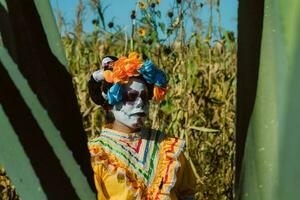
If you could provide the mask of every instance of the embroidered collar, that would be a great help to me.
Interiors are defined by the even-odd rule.
[[[157,131],[147,131],[143,128],[141,132],[134,133],[130,135],[117,131],[107,128],[103,128],[100,137],[94,139],[89,142],[89,145],[94,145],[96,144],[101,146],[107,154],[111,154],[117,157],[122,162],[130,168],[138,177],[142,179],[146,186],[148,186],[151,184],[155,174],[157,164],[159,160],[160,150],[160,142],[164,139],[164,134]]]

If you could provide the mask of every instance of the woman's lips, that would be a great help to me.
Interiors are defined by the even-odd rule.
[[[137,112],[130,115],[133,116],[137,116],[142,117],[146,117],[146,116],[145,112]]]

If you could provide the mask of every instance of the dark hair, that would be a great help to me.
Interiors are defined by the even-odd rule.
[[[119,59],[115,56],[106,55],[108,56],[105,56],[101,59],[104,60],[102,59],[109,57],[107,58],[111,58],[113,61],[117,61]]]
[[[103,81],[98,82],[91,76],[89,81],[88,82],[88,88],[90,96],[92,100],[95,104],[100,105],[106,110],[110,108],[110,106],[107,101],[102,95],[102,91],[103,92],[106,94],[109,89],[109,88],[113,85],[109,83],[103,80]]]

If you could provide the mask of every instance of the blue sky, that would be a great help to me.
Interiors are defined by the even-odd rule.
[[[137,0],[100,0],[104,5],[108,7],[105,13],[106,22],[108,23],[113,18],[114,23],[123,27],[127,26],[129,32],[130,26],[130,12],[135,8]],[[238,4],[237,0],[220,0],[221,25],[224,29],[232,31],[237,33],[237,12]],[[52,6],[56,16],[57,7],[62,11],[63,16],[70,26],[74,21],[75,17],[76,7],[78,4],[78,0],[50,0]],[[87,33],[94,29],[91,22],[95,17],[95,16],[91,11],[88,5],[84,17],[85,18],[84,29]],[[162,18],[165,17],[165,23],[167,19],[166,13],[171,7],[174,4],[174,0],[161,0],[158,8],[162,13]],[[207,25],[209,16],[208,7],[204,6],[199,13],[199,17],[201,18],[204,25]],[[186,28],[188,33],[194,30],[190,22],[186,22],[187,27]],[[84,2],[88,2],[88,0],[83,0]]]

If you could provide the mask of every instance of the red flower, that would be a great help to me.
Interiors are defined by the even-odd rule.
[[[154,86],[153,93],[153,97],[156,102],[157,100],[157,102],[162,100],[165,95],[167,91],[167,90],[166,88],[162,88],[157,86]]]

